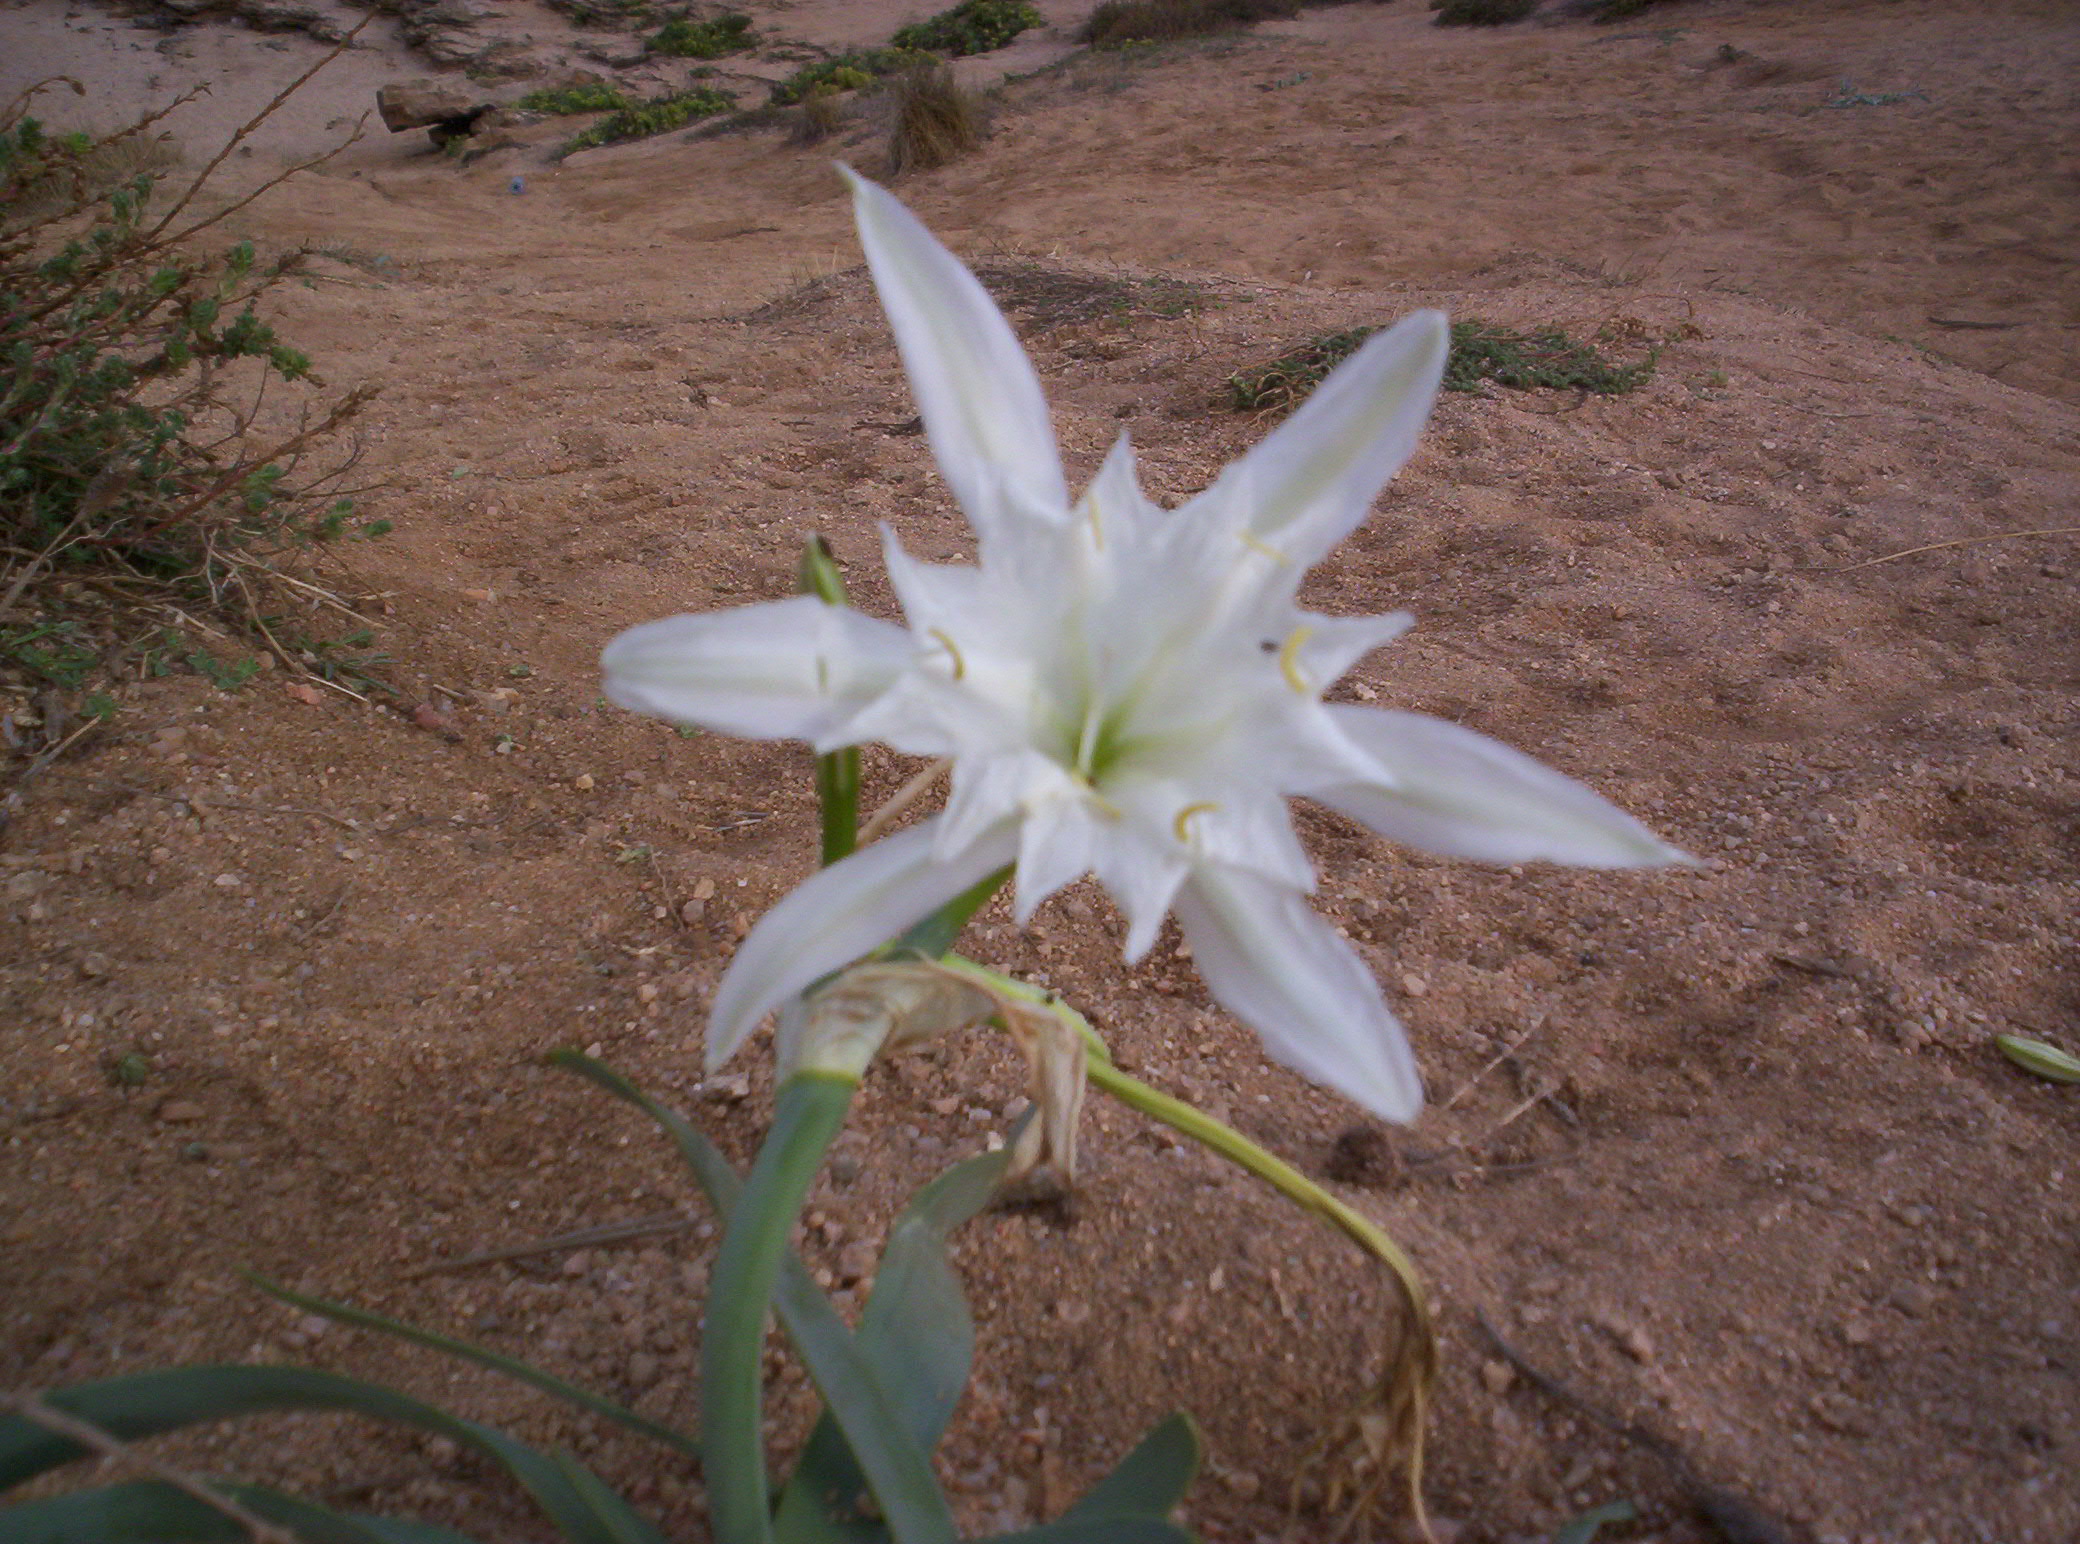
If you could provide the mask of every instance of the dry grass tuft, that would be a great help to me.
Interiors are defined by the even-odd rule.
[[[912,69],[897,77],[893,90],[893,117],[887,155],[890,176],[899,176],[912,171],[928,171],[947,164],[977,147],[985,135],[984,113],[976,95],[958,86],[944,62]]]
[[[839,92],[834,89],[817,89],[804,96],[790,113],[789,141],[796,146],[811,146],[819,144],[837,135],[844,127],[844,115]]]

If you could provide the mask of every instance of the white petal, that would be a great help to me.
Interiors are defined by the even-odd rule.
[[[1032,749],[1020,748],[1005,753],[962,756],[956,759],[952,788],[940,820],[939,847],[944,852],[959,851],[1002,822],[1022,818],[1030,803],[1059,793],[1071,783],[1068,775],[1057,763]]]
[[[1310,908],[1299,893],[1249,876],[1209,866],[1196,870],[1175,898],[1174,909],[1201,975],[1221,1005],[1259,1034],[1269,1055],[1312,1080],[1335,1089],[1384,1120],[1408,1123],[1422,1105],[1421,1079],[1405,1037],[1356,951]]]
[[[940,469],[979,535],[987,539],[997,525],[1022,517],[1061,522],[1069,501],[1040,381],[1012,331],[977,279],[888,192],[840,167],[852,188],[857,223],[872,275],[897,340]]]
[[[1015,922],[1024,927],[1039,904],[1058,890],[1089,872],[1107,833],[1098,829],[1098,818],[1087,797],[1071,785],[1050,797],[1027,800],[1016,877]]]
[[[610,642],[602,656],[605,695],[623,707],[742,737],[815,739],[874,699],[892,682],[914,650],[909,635],[893,625],[806,595],[711,613],[682,615],[633,627]]]
[[[945,862],[932,854],[937,820],[928,820],[868,846],[811,877],[772,908],[744,940],[718,987],[707,1034],[706,1065],[711,1071],[728,1059],[769,1011],[825,975],[893,937],[1012,860],[1016,852],[1015,828],[1007,824]]]
[[[1086,823],[1078,834],[1088,841],[1080,852],[1048,852],[1030,881],[1022,858],[1018,877],[1022,903],[1029,883],[1035,888],[1080,860],[1077,872],[1092,871],[1129,923],[1123,954],[1129,964],[1138,962],[1152,946],[1169,911],[1171,900],[1188,870],[1188,850],[1173,833],[1178,810],[1192,797],[1183,785],[1167,779],[1131,778],[1108,784],[1103,794],[1093,799],[1078,789],[1077,813]],[[1041,838],[1030,831],[1025,839],[1030,847]]]
[[[1375,497],[1411,455],[1438,389],[1450,347],[1449,323],[1441,312],[1422,310],[1372,338],[1316,389],[1303,406],[1179,514],[1201,505],[1292,560],[1298,569],[1310,567],[1364,520]]]
[[[1295,673],[1317,694],[1331,686],[1364,657],[1397,638],[1415,624],[1413,615],[1405,611],[1376,616],[1332,617],[1303,612],[1300,624],[1307,630],[1293,652],[1291,664]]]
[[[1694,861],[1584,785],[1484,735],[1433,717],[1335,704],[1329,710],[1335,724],[1392,776],[1392,785],[1353,783],[1311,790],[1309,795],[1392,839],[1434,854],[1504,864],[1541,860],[1604,868],[1690,863]]]

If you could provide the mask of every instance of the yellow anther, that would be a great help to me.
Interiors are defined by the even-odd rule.
[[[1281,564],[1289,562],[1288,556],[1280,550],[1266,543],[1249,532],[1243,532],[1240,539],[1248,548]]]
[[[1216,811],[1219,806],[1211,801],[1203,801],[1190,804],[1180,809],[1174,819],[1173,828],[1177,840],[1181,843],[1188,843],[1190,839],[1188,825],[1191,818],[1198,813]]]
[[[1295,628],[1285,641],[1279,652],[1280,668],[1288,684],[1295,692],[1310,696],[1313,690],[1300,671],[1298,661],[1299,651],[1312,635],[1313,629],[1304,625]]]
[[[927,635],[934,638],[944,647],[951,659],[953,680],[959,681],[964,678],[965,668],[963,656],[951,637],[942,630],[935,628],[930,628]]]

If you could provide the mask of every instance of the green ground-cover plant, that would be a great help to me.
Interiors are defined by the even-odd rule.
[[[626,110],[636,104],[616,87],[600,82],[557,88],[545,88],[530,92],[520,98],[515,105],[524,110],[559,116]]]
[[[1300,13],[1300,0],[1106,0],[1092,12],[1078,38],[1095,48],[1113,48],[1135,43],[1168,41],[1239,29],[1263,20],[1289,18]]]
[[[702,119],[733,111],[736,104],[729,95],[711,88],[696,89],[635,103],[616,112],[574,135],[561,149],[565,156],[586,149],[668,133]]]
[[[646,41],[649,52],[665,56],[711,60],[748,49],[758,42],[747,15],[731,12],[704,21],[681,16],[668,22]]]
[[[1659,345],[1633,365],[1613,365],[1591,344],[1579,341],[1556,329],[1522,331],[1470,319],[1451,325],[1451,348],[1443,380],[1444,389],[1469,393],[1483,392],[1488,382],[1516,389],[1573,389],[1600,395],[1621,395],[1637,389],[1650,378],[1658,361]],[[1239,411],[1282,412],[1297,406],[1336,366],[1355,352],[1378,328],[1363,326],[1317,336],[1264,365],[1235,373],[1226,384],[1227,405]]]
[[[937,62],[938,56],[922,50],[890,47],[847,51],[804,67],[772,87],[770,100],[773,105],[792,105],[815,93],[857,90],[877,86],[892,76]]]
[[[1035,261],[1013,259],[979,263],[974,271],[997,304],[1027,328],[1041,331],[1098,321],[1153,317],[1172,320],[1210,308],[1217,303],[1214,293],[1203,286],[1170,277],[1132,277],[1072,272]]]
[[[1003,47],[1027,29],[1042,24],[1043,17],[1027,0],[962,0],[959,4],[924,21],[900,28],[892,37],[893,46],[931,51],[952,57],[980,54]]]
[[[1537,11],[1539,0],[1432,0],[1436,26],[1503,25],[1525,19]]]
[[[363,386],[319,406],[312,362],[262,316],[269,289],[297,273],[307,253],[299,248],[265,258],[248,241],[210,250],[211,229],[248,199],[204,213],[195,204],[204,181],[259,125],[249,122],[192,181],[163,188],[164,148],[153,129],[167,108],[112,136],[53,130],[28,110],[44,83],[0,110],[0,613],[12,627],[0,655],[29,676],[70,686],[86,681],[78,651],[92,652],[106,669],[138,656],[152,605],[176,601],[253,634],[285,600],[343,610],[335,596],[286,572],[319,545],[358,530],[340,481],[356,459],[338,433],[374,393]],[[262,406],[285,393],[304,403],[287,428],[261,432]],[[45,639],[62,636],[72,647],[56,677]]]

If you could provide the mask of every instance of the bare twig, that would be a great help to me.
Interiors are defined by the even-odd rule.
[[[259,1544],[300,1544],[293,1532],[264,1520],[190,1473],[148,1455],[91,1422],[51,1406],[34,1393],[0,1393],[0,1401],[31,1422],[103,1456],[111,1458],[152,1476],[237,1523]]]
[[[172,794],[122,783],[99,783],[98,787],[135,796],[149,797],[176,804],[185,804],[202,814],[220,810],[232,810],[272,816],[298,816],[318,819],[350,832],[361,834],[361,827],[354,821],[319,810],[301,807],[259,805],[219,799],[209,795],[184,793]]]
[[[410,1280],[472,1268],[485,1264],[512,1261],[681,1230],[691,1226],[691,1220],[676,1211],[582,1229],[536,1242],[481,1251],[451,1260],[438,1262],[412,1271],[405,1279]]]
[[[157,244],[180,214],[186,209],[220,165],[309,80],[347,50],[379,13],[372,11],[327,52],[273,98],[231,136],[146,237]],[[288,177],[317,164],[342,151],[361,137],[362,129],[357,125],[354,137],[313,161],[305,162],[267,180],[248,197],[200,223],[192,225],[167,241],[175,243],[241,207]]]
[[[1437,1108],[1451,1109],[1475,1086],[1491,1073],[1510,1059],[1544,1028],[1548,1018],[1542,1014],[1533,1024],[1478,1071]]]
[[[1739,1495],[1717,1487],[1701,1477],[1682,1451],[1665,1438],[1638,1423],[1627,1421],[1581,1394],[1531,1362],[1497,1330],[1484,1313],[1476,1310],[1477,1323],[1505,1362],[1538,1391],[1614,1435],[1641,1448],[1664,1464],[1694,1509],[1714,1527],[1727,1544],[1791,1544],[1791,1535],[1785,1526]]]
[[[856,841],[863,846],[875,840],[887,830],[901,814],[926,794],[953,766],[951,758],[942,758],[935,761],[912,777],[863,824]]]
[[[1845,566],[1833,567],[1801,565],[1799,571],[1842,574],[1929,552],[2012,539],[2080,534],[2080,525],[1993,533],[1959,538],[1913,547]]]

